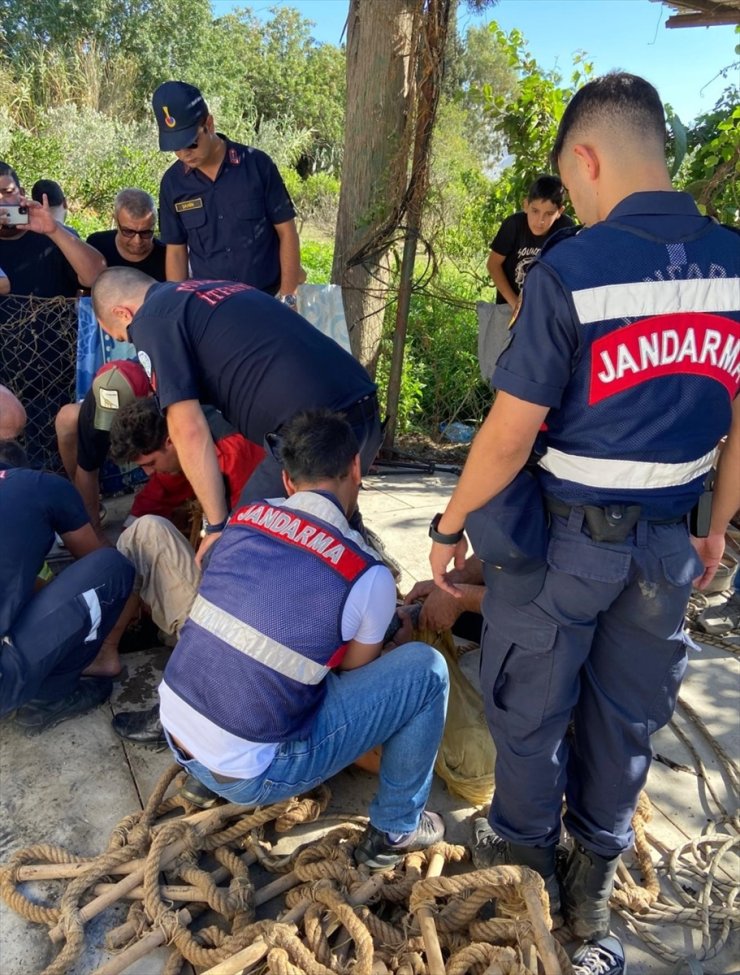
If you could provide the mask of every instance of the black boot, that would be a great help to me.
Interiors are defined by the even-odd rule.
[[[612,892],[619,855],[606,859],[576,843],[568,858],[562,883],[565,919],[573,934],[586,941],[595,941],[608,935],[610,918],[609,901]]]
[[[121,712],[114,717],[112,721],[113,730],[122,738],[133,743],[142,744],[164,749],[167,745],[159,715],[159,706],[157,705],[145,711]]]
[[[205,809],[209,808],[216,804],[220,799],[219,795],[211,790],[202,783],[193,774],[188,774],[183,784],[177,793],[192,804],[200,808]]]
[[[556,869],[556,845],[541,847],[527,846],[506,841],[495,833],[486,819],[479,817],[474,820],[473,827],[472,859],[476,869],[482,869],[503,865],[516,865],[528,867],[541,875],[544,881],[550,904],[550,912],[554,930],[562,926],[561,895]]]

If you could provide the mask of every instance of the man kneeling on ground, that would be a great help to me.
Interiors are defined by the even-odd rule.
[[[4,525],[0,545],[0,717],[16,709],[15,723],[30,733],[37,733],[100,705],[111,695],[112,682],[99,664],[132,587],[135,569],[118,551],[101,543],[92,528],[79,495],[73,486],[56,475],[28,469],[24,452],[14,441],[0,441],[0,506]],[[37,575],[57,531],[76,562],[36,593]]]
[[[408,852],[429,847],[445,835],[441,817],[424,809],[431,785],[434,761],[444,728],[449,678],[443,657],[427,644],[409,643],[381,657],[382,639],[394,611],[395,589],[391,574],[348,523],[357,503],[361,475],[358,443],[346,421],[324,410],[296,415],[281,431],[281,453],[287,499],[255,501],[235,509],[215,550],[160,687],[161,720],[176,759],[203,785],[232,802],[248,805],[270,804],[309,790],[339,772],[374,746],[383,745],[378,790],[369,810],[370,824],[357,849],[356,858],[374,868],[390,867]]]

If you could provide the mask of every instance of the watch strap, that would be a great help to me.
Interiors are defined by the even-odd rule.
[[[449,534],[443,533],[438,530],[439,523],[442,517],[442,513],[437,513],[432,520],[430,524],[428,533],[430,538],[434,541],[446,545],[456,545],[464,536],[464,530]]]

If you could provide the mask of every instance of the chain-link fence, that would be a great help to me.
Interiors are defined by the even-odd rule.
[[[31,296],[8,295],[0,298],[0,383],[11,389],[25,407],[28,419],[25,434],[25,446],[32,465],[52,471],[61,471],[61,462],[57,451],[54,420],[60,406],[74,402],[77,330],[76,300],[61,298],[42,299]]]

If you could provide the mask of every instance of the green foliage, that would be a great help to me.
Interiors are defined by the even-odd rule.
[[[701,208],[721,221],[730,224],[737,225],[740,213],[740,90],[736,87],[726,90],[711,112],[699,117],[688,133],[689,153],[678,174],[678,184],[693,194]]]
[[[326,284],[330,283],[333,254],[333,243],[323,243],[307,240],[301,240],[301,263],[307,274],[307,284]]]
[[[451,103],[459,108],[462,122],[461,131],[467,145],[468,161],[472,151],[482,168],[490,168],[499,161],[505,150],[502,139],[488,110],[488,103],[493,96],[509,100],[517,89],[517,77],[505,47],[497,35],[486,26],[468,27],[464,39],[456,36],[450,43],[446,66],[441,115],[444,116],[444,105]]]
[[[118,122],[92,109],[78,109],[74,104],[48,109],[35,132],[19,127],[4,131],[0,128],[0,150],[13,164],[27,189],[39,178],[53,178],[62,184],[73,210],[89,210],[108,217],[116,193],[125,186],[138,186],[157,196],[161,174],[171,160],[166,154],[159,153],[156,146],[156,134],[148,127],[133,123]]]
[[[266,24],[246,7],[213,20],[209,0],[59,0],[0,0],[0,27],[5,60],[0,62],[0,104],[12,105],[14,119],[31,130],[37,127],[39,110],[70,103],[128,121],[145,121],[153,128],[150,103],[153,90],[165,79],[182,78],[200,86],[221,130],[265,149],[278,157],[278,165],[300,165],[304,175],[321,170],[336,172],[342,161],[345,77],[344,51],[331,45],[318,44],[311,35],[311,23],[290,7],[274,7]]]
[[[459,420],[476,424],[481,422],[490,405],[491,393],[480,377],[477,355],[477,321],[475,302],[479,297],[478,285],[469,275],[450,266],[444,266],[431,286],[418,289],[412,294],[399,405],[398,430],[405,433],[413,425],[438,438],[441,424]],[[392,338],[397,306],[394,301],[387,310],[385,333],[381,348],[376,378],[384,401],[392,349]]]
[[[497,130],[505,140],[508,151],[515,159],[502,173],[497,195],[508,200],[509,212],[519,209],[533,179],[539,174],[552,171],[550,156],[559,123],[565,108],[573,93],[592,74],[593,66],[581,51],[574,56],[574,67],[568,87],[562,86],[562,77],[556,72],[543,70],[529,51],[524,36],[516,29],[507,34],[494,22],[489,27],[505,50],[511,66],[520,80],[514,97],[510,98],[492,93],[487,104]]]
[[[35,104],[43,104],[45,68],[84,56],[87,51],[103,65],[120,61],[135,67],[129,85],[117,92],[117,99],[127,101],[129,110],[140,117],[145,110],[154,87],[177,68],[186,73],[188,66],[198,61],[200,48],[212,21],[209,0],[97,0],[93,3],[74,0],[0,0],[0,15],[8,58],[17,69],[23,70],[36,64],[42,74],[34,80],[32,92]]]
[[[403,362],[396,431],[401,434],[407,433],[413,428],[418,428],[422,423],[426,425],[422,402],[426,384],[425,380],[429,372],[427,364],[423,361],[417,360],[415,350],[407,346]],[[381,343],[380,356],[376,371],[375,380],[378,386],[378,396],[381,404],[386,402],[392,350],[392,337],[388,334]]]

